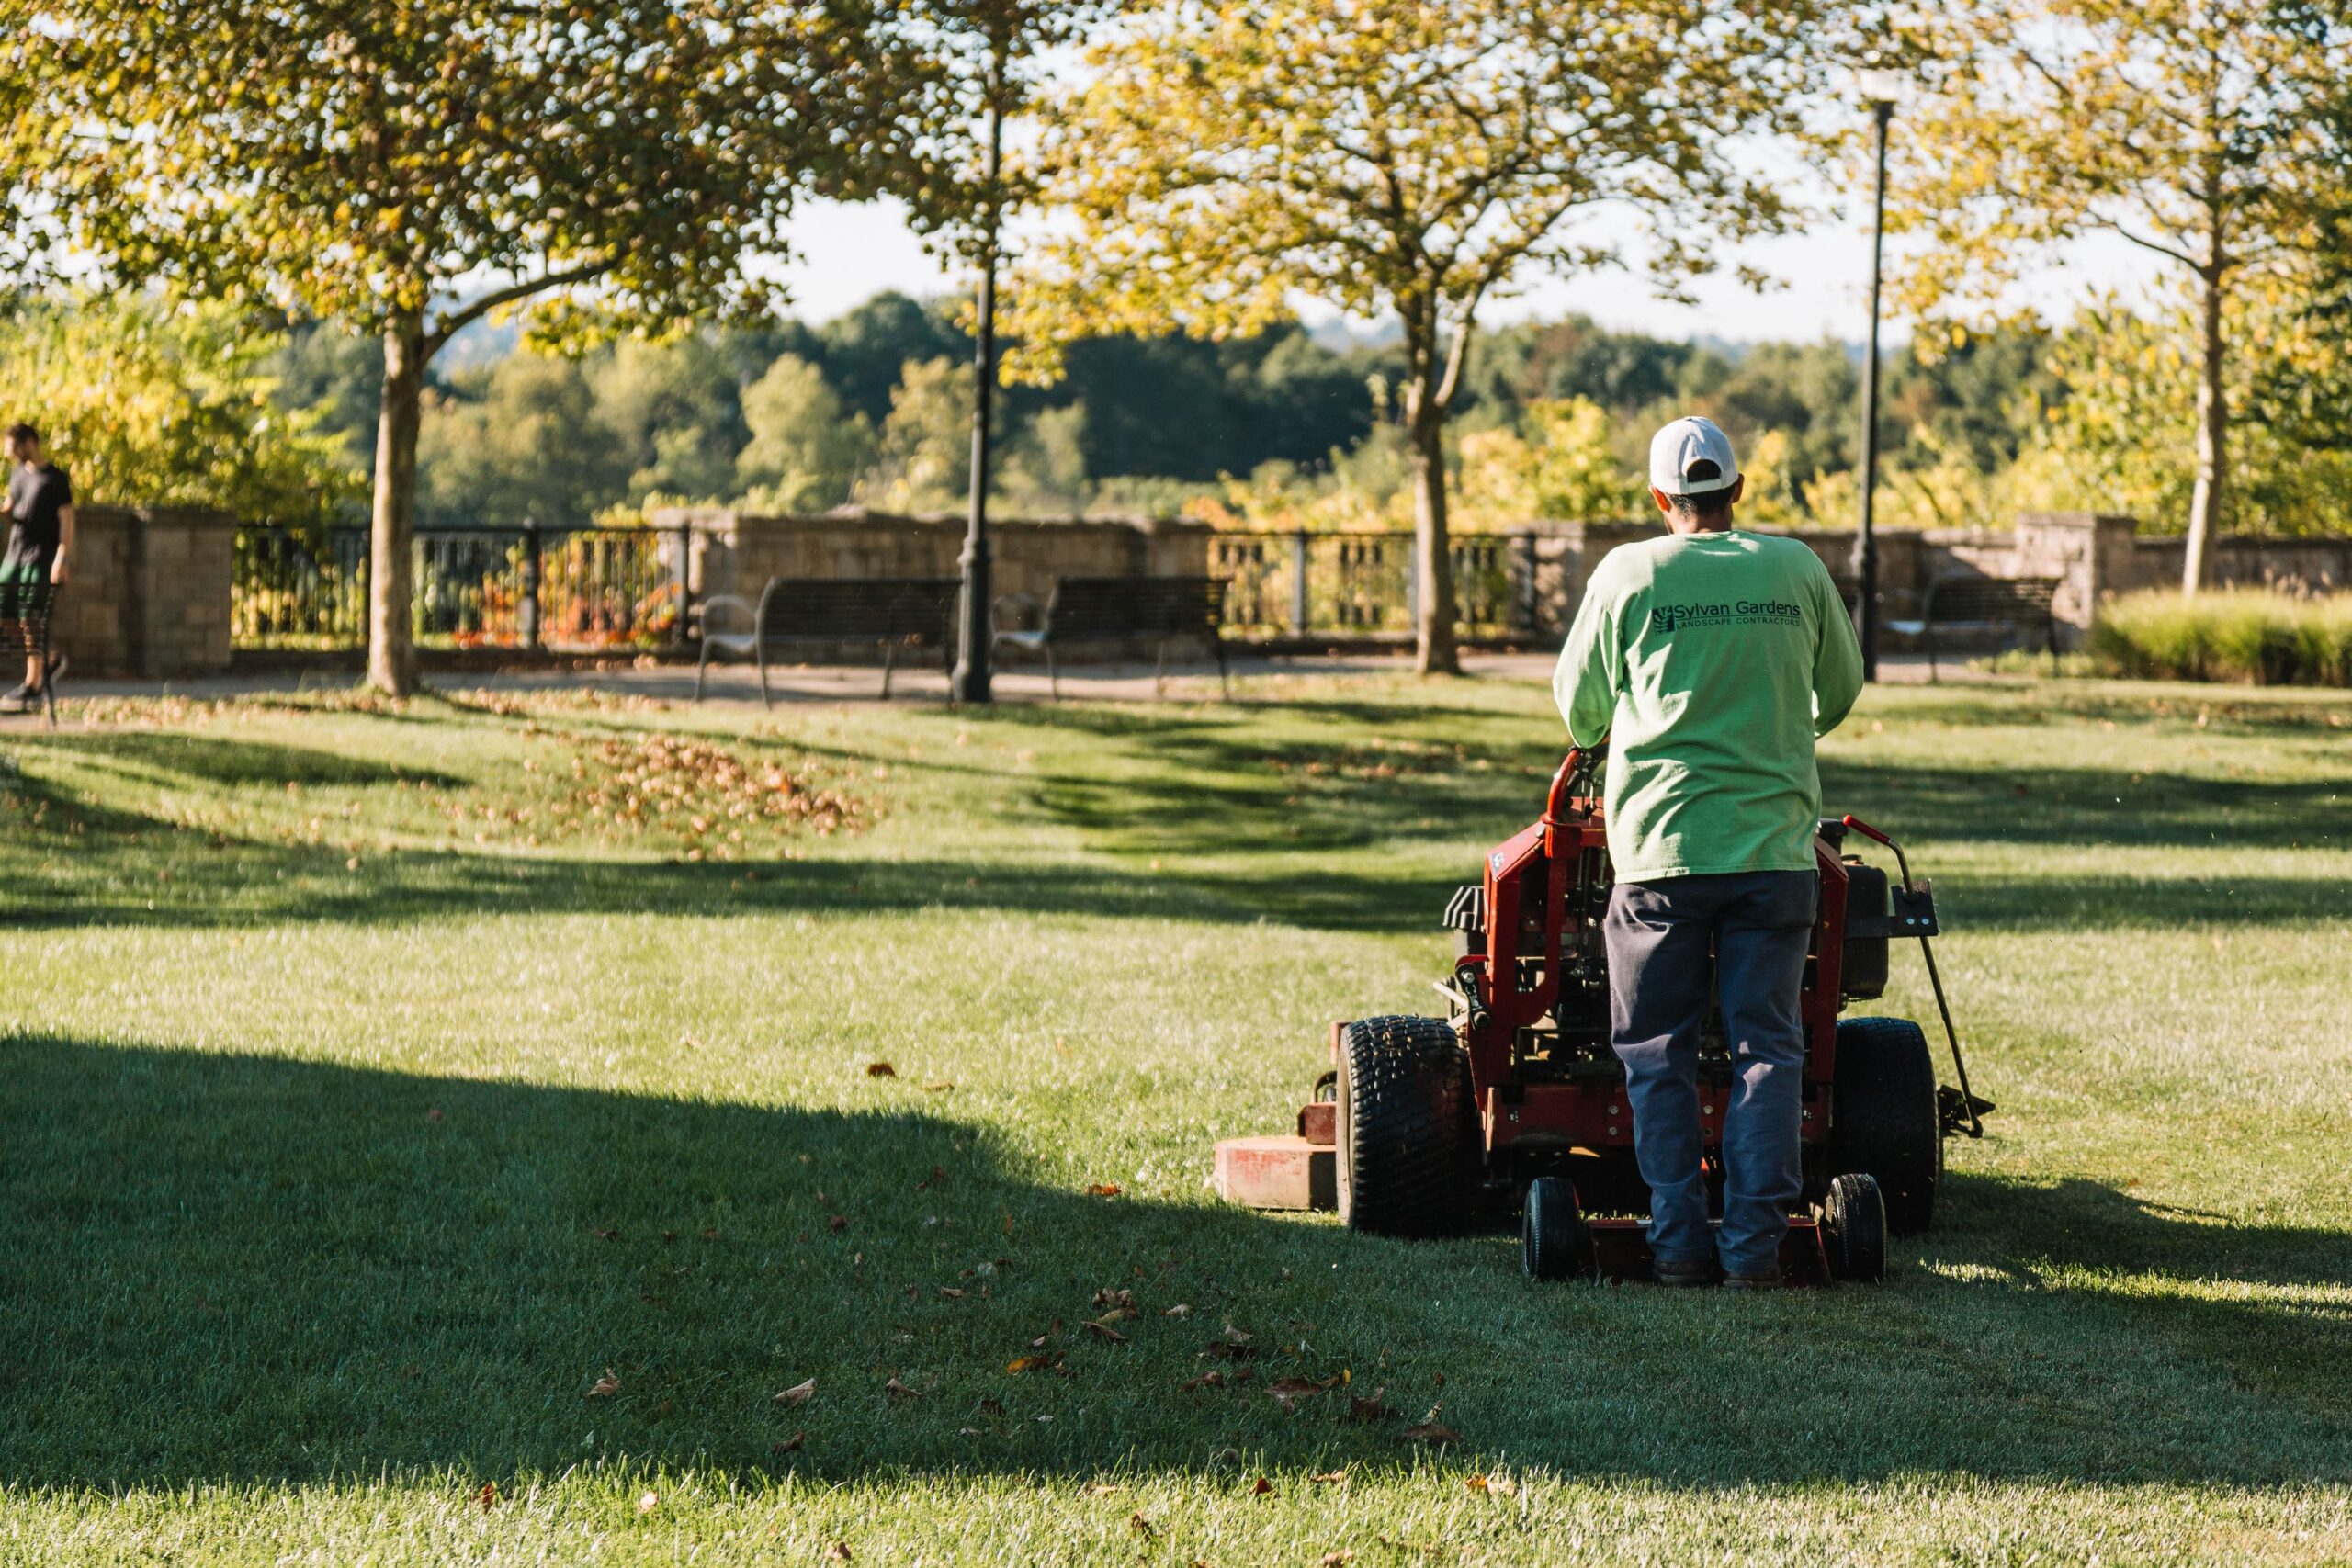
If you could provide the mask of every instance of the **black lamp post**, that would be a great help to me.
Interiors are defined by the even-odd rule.
[[[1904,84],[1900,72],[1871,68],[1859,73],[1858,83],[1872,111],[1874,121],[1874,181],[1868,352],[1862,373],[1863,416],[1860,437],[1860,503],[1856,562],[1860,620],[1860,636],[1865,681],[1877,681],[1879,672],[1879,622],[1878,557],[1874,528],[1874,499],[1878,456],[1878,383],[1883,263],[1883,242],[1889,126]]]
[[[987,82],[988,122],[984,171],[984,220],[975,356],[976,382],[967,536],[959,561],[961,579],[959,649],[950,682],[950,700],[958,704],[991,702],[990,641],[991,560],[987,513],[993,397],[996,380],[996,299],[1001,213],[1001,181],[1004,48],[1000,41],[991,47]]]

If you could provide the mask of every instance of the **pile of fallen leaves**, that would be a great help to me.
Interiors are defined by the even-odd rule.
[[[797,777],[777,761],[747,760],[731,750],[690,737],[655,731],[582,740],[572,765],[575,786],[565,806],[590,826],[634,835],[652,830],[710,843],[720,858],[744,840],[745,829],[808,830],[822,836],[864,828],[872,818],[865,804],[836,788],[820,787],[804,774]]]

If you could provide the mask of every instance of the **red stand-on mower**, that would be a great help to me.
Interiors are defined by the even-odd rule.
[[[1456,966],[1436,987],[1448,999],[1447,1018],[1389,1016],[1334,1024],[1333,1062],[1289,1137],[1228,1139],[1217,1145],[1217,1187],[1228,1200],[1268,1208],[1336,1208],[1351,1228],[1405,1237],[1445,1234],[1476,1213],[1521,1212],[1524,1269],[1534,1278],[1648,1278],[1647,1190],[1635,1167],[1623,1069],[1611,1046],[1607,963],[1600,925],[1611,882],[1595,751],[1571,751],[1553,781],[1543,818],[1488,854],[1483,882],[1456,892],[1444,921],[1462,934]],[[1851,817],[1823,819],[1815,847],[1822,895],[1800,1003],[1806,1041],[1802,1131],[1806,1212],[1793,1216],[1781,1262],[1791,1281],[1883,1278],[1886,1235],[1923,1232],[1932,1221],[1947,1134],[1978,1136],[1990,1102],[1973,1096],[1929,940],[1939,931],[1931,893],[1887,835]],[[1941,1087],[1924,1032],[1905,1019],[1838,1016],[1847,1001],[1883,994],[1894,939],[1919,938],[1958,1083]],[[1718,1014],[1710,1016],[1698,1064],[1705,1168],[1719,1213],[1723,1174],[1720,1136],[1734,1076]],[[1901,880],[1844,851],[1850,831],[1894,852]]]

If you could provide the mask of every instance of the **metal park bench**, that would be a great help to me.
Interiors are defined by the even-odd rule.
[[[1229,676],[1221,636],[1227,579],[1204,576],[1064,577],[1057,580],[1035,629],[1007,629],[1000,625],[1004,611],[1017,607],[1035,615],[1039,607],[1035,595],[1010,592],[995,601],[1000,624],[992,640],[1033,652],[1042,651],[1046,659],[1052,694],[1058,699],[1058,648],[1067,643],[1150,638],[1158,648],[1155,691],[1163,691],[1168,645],[1180,638],[1204,637],[1216,660],[1222,691],[1229,697]]]
[[[1929,657],[1931,680],[1937,670],[1939,629],[2028,631],[2039,626],[2045,648],[2054,661],[2059,650],[2052,601],[2061,580],[2045,577],[1999,579],[1968,575],[1948,575],[1932,580],[1923,596],[1917,619],[1888,620],[1890,629],[1925,641]]]
[[[769,649],[803,645],[874,644],[881,649],[884,673],[882,696],[888,698],[896,650],[902,647],[928,647],[941,651],[946,663],[952,665],[960,582],[955,578],[799,579],[775,578],[767,582],[756,607],[738,595],[716,595],[704,603],[702,641],[695,698],[701,701],[707,667],[714,654],[756,660],[763,705],[772,706],[767,672]],[[730,619],[748,619],[749,630],[713,630],[713,613],[725,610]]]

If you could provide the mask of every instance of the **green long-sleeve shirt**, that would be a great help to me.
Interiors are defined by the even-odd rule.
[[[1694,874],[1811,869],[1820,795],[1814,741],[1841,722],[1860,691],[1862,663],[1851,623],[1828,573],[1810,549],[1795,541],[1731,530],[1665,536],[1617,548],[1594,570],[1556,670],[1554,692],[1575,745],[1611,741],[1606,783],[1610,850],[1617,878],[1639,882]]]

